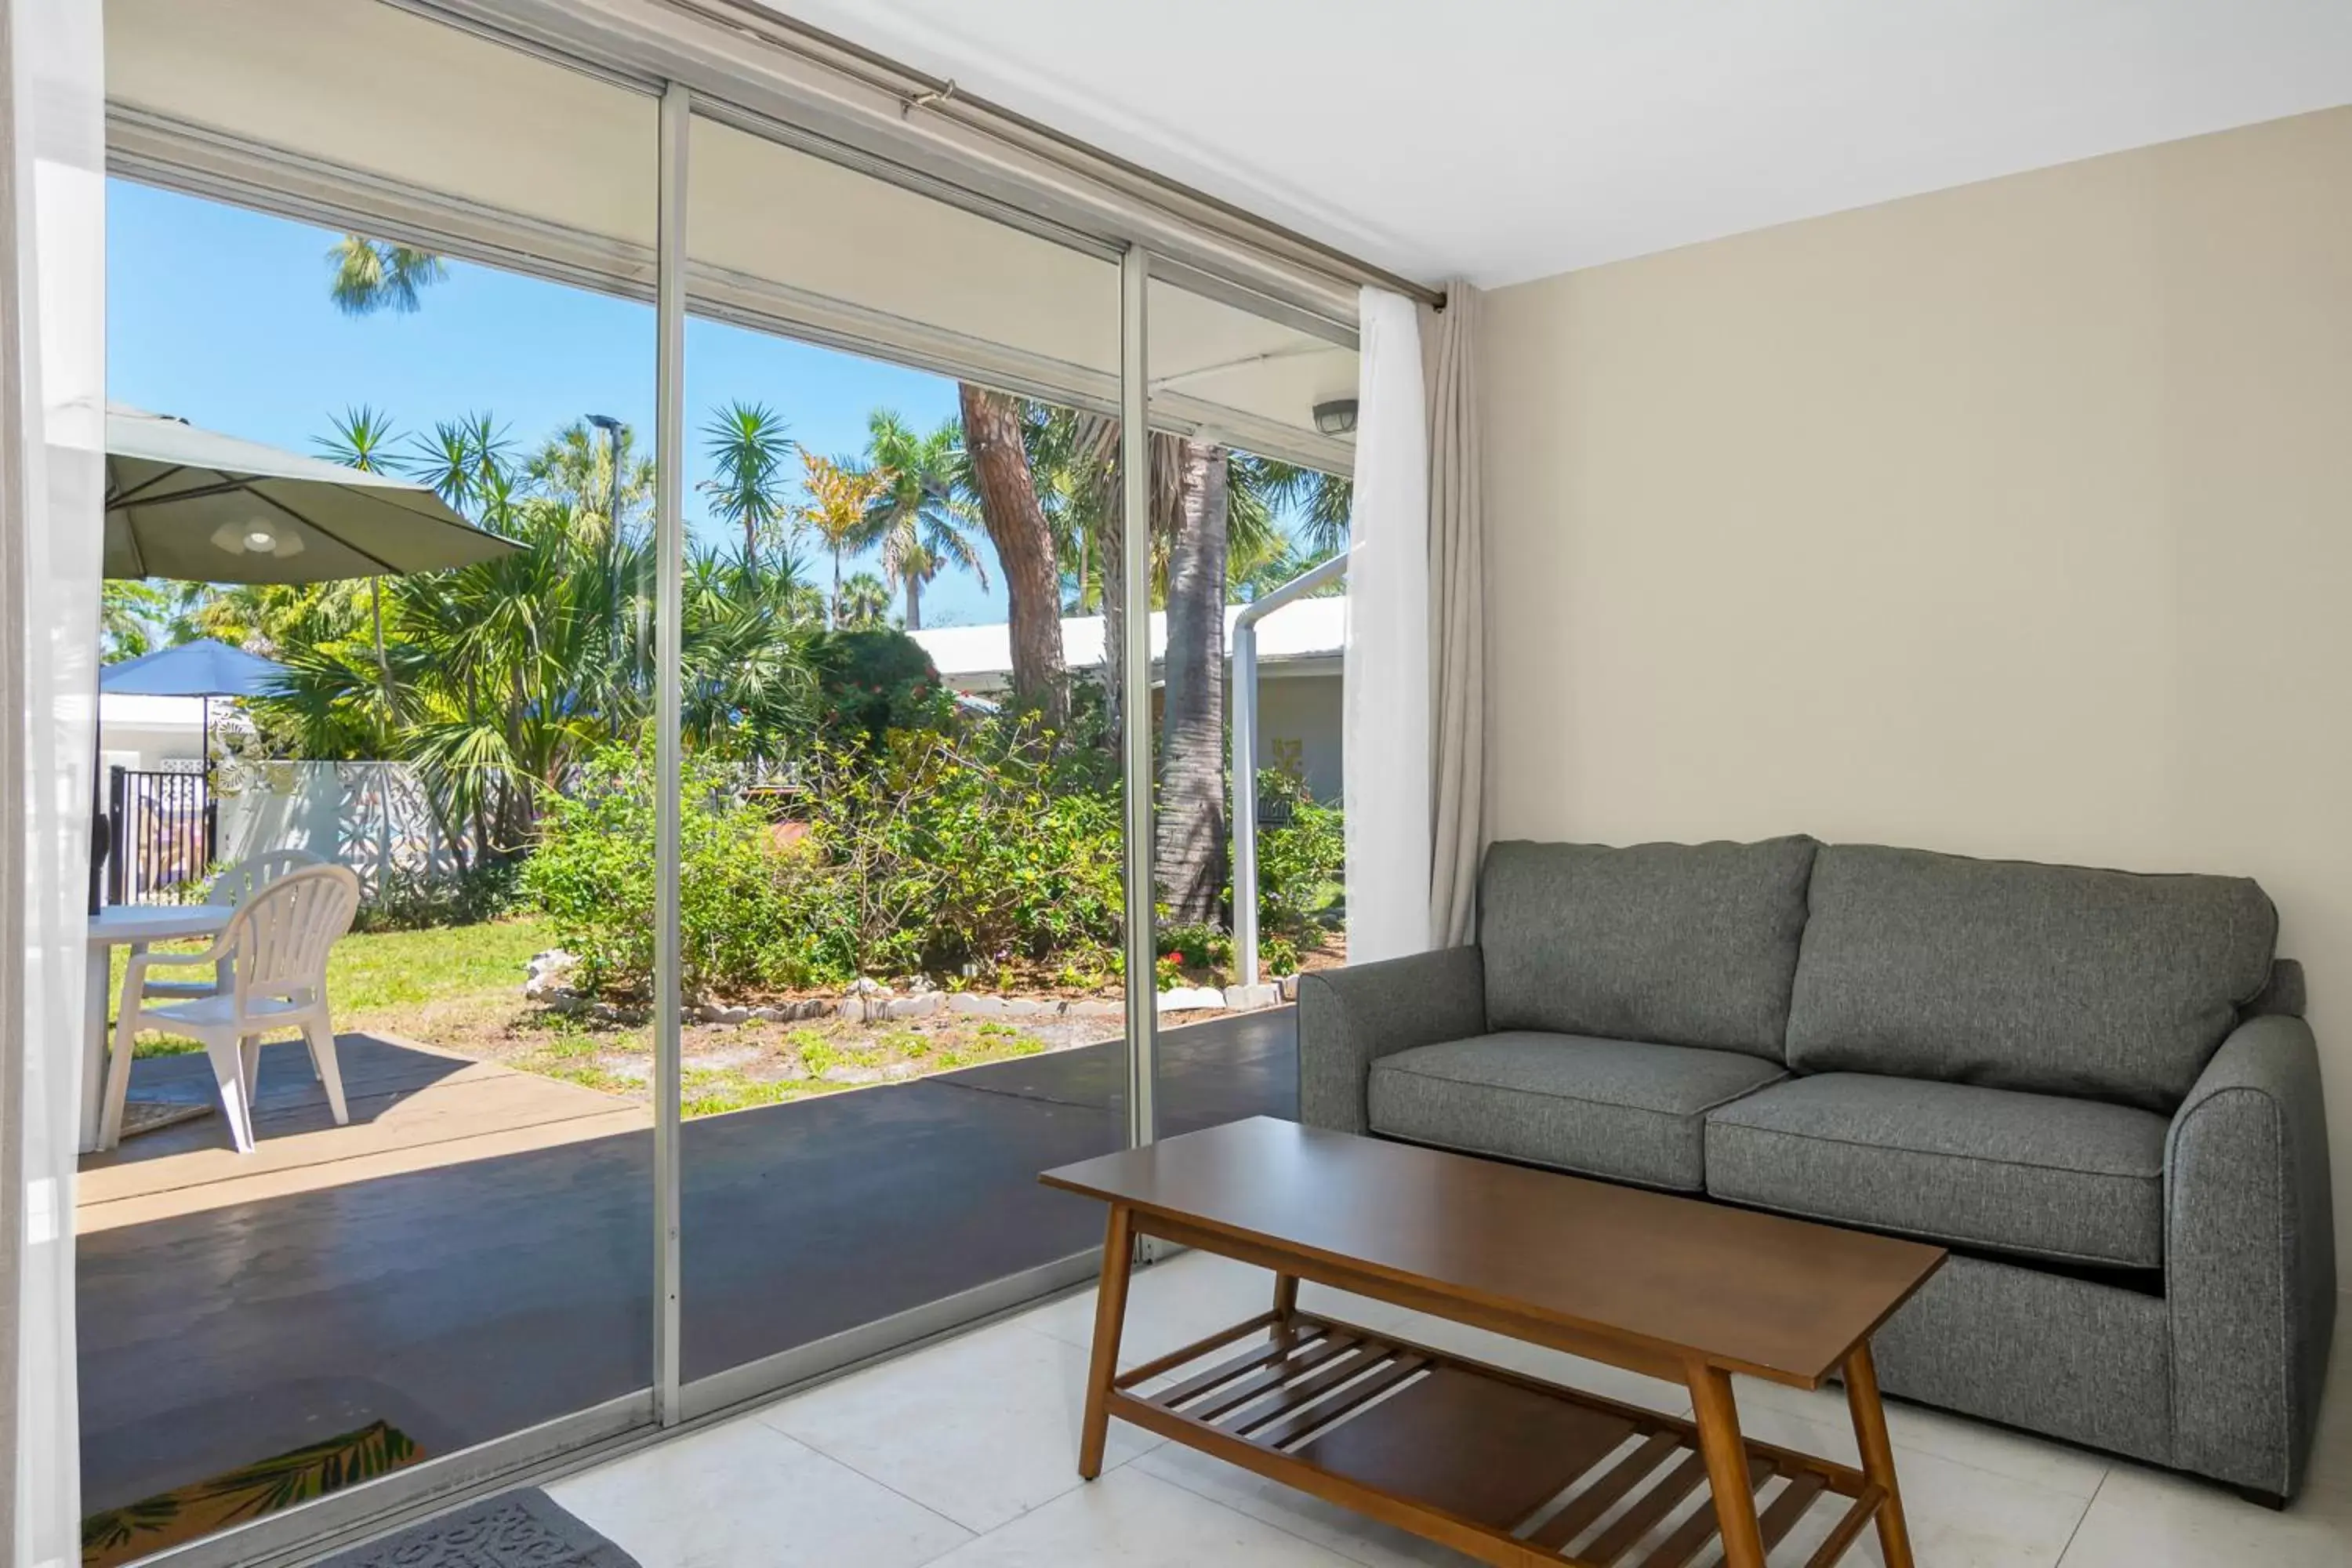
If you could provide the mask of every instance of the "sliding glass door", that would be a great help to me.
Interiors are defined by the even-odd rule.
[[[1352,333],[709,97],[380,0],[109,0],[114,395],[157,415],[399,481],[514,547],[476,568],[270,586],[147,582],[112,591],[116,651],[204,632],[283,667],[182,755],[216,798],[226,861],[290,849],[353,865],[368,898],[329,975],[351,1117],[337,1122],[290,1041],[263,1047],[255,1152],[226,1146],[202,1058],[143,1040],[130,1081],[146,1131],[83,1162],[79,1214],[85,1501],[108,1563],[183,1549],[190,1561],[250,1561],[572,1451],[703,1415],[1088,1277],[1101,1216],[1035,1184],[1042,1168],[1241,1115],[1292,1112],[1296,1066],[1276,976],[1336,956],[1338,600],[1247,610],[1344,544]],[[1236,816],[1255,817],[1257,973],[1243,973],[1232,880]],[[1259,650],[1248,702],[1228,664],[1238,637]],[[143,769],[145,742],[123,726],[101,741]]]
[[[1153,861],[1161,926],[1157,942],[1163,1025],[1159,1042],[1159,1131],[1170,1135],[1253,1115],[1297,1115],[1296,1029],[1286,984],[1300,970],[1344,959],[1339,752],[1348,528],[1357,358],[1352,333],[1186,273],[1173,272],[1149,283],[1148,347],[1151,478],[1153,718],[1158,811]],[[1243,919],[1254,884],[1255,925]]]
[[[1116,705],[1108,700],[1092,584],[1116,511],[1118,266],[1108,257],[817,158],[752,119],[696,116],[690,139],[688,223],[686,742],[681,1166],[686,1409],[711,1408],[1069,1282],[1098,1237],[1098,1215],[1037,1185],[1038,1170],[1124,1144],[1121,785]]]
[[[354,1478],[421,1488],[649,1421],[653,1332],[650,975],[634,943],[593,948],[578,938],[575,863],[538,850],[593,818],[602,855],[635,868],[617,895],[650,906],[652,840],[604,788],[610,754],[635,742],[652,710],[656,98],[372,0],[109,1],[110,387],[120,426],[163,426],[332,486],[341,472],[512,542],[499,558],[460,569],[342,576],[288,553],[260,584],[226,551],[215,583],[153,578],[109,584],[114,657],[200,635],[268,658],[273,674],[240,700],[147,700],[161,717],[106,706],[100,745],[117,765],[183,773],[208,793],[215,864],[336,859],[360,877],[363,906],[326,971],[346,1120],[290,1035],[260,1047],[251,1152],[231,1145],[206,1053],[162,1028],[137,1040],[120,1145],[83,1157],[77,1198],[82,1489],[89,1563],[119,1563],[249,1525]],[[201,898],[208,870],[199,851],[142,897]]]

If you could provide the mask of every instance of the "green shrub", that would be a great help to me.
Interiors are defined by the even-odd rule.
[[[1166,924],[1159,930],[1157,942],[1163,953],[1176,953],[1187,968],[1209,969],[1231,963],[1233,956],[1232,938],[1219,926],[1205,923]]]
[[[404,871],[386,876],[361,904],[352,928],[358,931],[404,931],[481,923],[509,914],[518,900],[521,863],[513,859],[483,860],[453,877],[425,878]]]
[[[802,832],[790,847],[761,812],[741,803],[715,763],[689,758],[683,790],[681,920],[688,994],[732,994],[751,988],[842,984],[856,976],[1017,969],[1065,975],[1116,973],[1122,910],[1119,795],[1095,758],[1061,749],[1030,718],[1008,716],[974,723],[890,730],[872,738],[819,740],[802,761],[802,787],[790,807]],[[524,889],[551,917],[559,943],[580,957],[584,986],[640,996],[651,988],[654,824],[647,750],[615,746],[594,755],[572,791],[549,804]]]
[[[1290,937],[1276,932],[1267,932],[1261,935],[1259,946],[1261,959],[1265,973],[1276,976],[1296,973],[1298,967],[1298,947]]]
[[[953,971],[969,963],[988,973],[1022,963],[1099,967],[1116,949],[1121,913],[1118,792],[1080,779],[1030,718],[1008,716],[954,729],[894,730],[870,752],[824,743],[811,760],[806,868],[792,881],[793,915],[813,961],[856,974]]]
[[[649,744],[609,747],[593,755],[572,791],[546,803],[539,845],[523,871],[523,889],[550,915],[559,944],[580,958],[582,983],[591,989],[637,995],[650,993],[653,970],[655,828]],[[777,847],[766,821],[735,799],[721,771],[707,760],[688,758],[682,777],[680,921],[682,970],[688,994],[804,984],[814,976],[793,923],[789,889],[795,876],[795,852]]]
[[[817,637],[810,655],[817,673],[820,731],[836,745],[878,749],[890,731],[937,730],[948,723],[951,702],[928,654],[915,639],[896,629],[827,630]]]
[[[1266,769],[1259,773],[1260,802],[1287,808],[1287,821],[1261,828],[1258,839],[1259,911],[1262,955],[1273,963],[1272,937],[1280,936],[1291,942],[1289,956],[1295,967],[1297,946],[1318,939],[1337,900],[1345,868],[1344,815],[1340,808],[1316,802],[1299,781],[1277,770]]]

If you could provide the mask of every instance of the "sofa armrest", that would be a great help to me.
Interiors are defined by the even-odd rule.
[[[2174,1347],[2174,1464],[2283,1498],[2294,1494],[2308,1454],[2333,1328],[2337,1290],[2330,1168],[2318,1058],[2312,1030],[2298,1017],[2276,1015],[2249,1018],[2226,1038],[2173,1120],[2166,1148],[2166,1281]]]
[[[1371,1063],[1381,1056],[1415,1047],[1483,1034],[1486,1028],[1483,961],[1476,947],[1445,949],[1388,961],[1305,974],[1299,980],[1297,1020],[1300,1121],[1307,1125],[1358,1133],[1367,1132],[1367,1082]]]

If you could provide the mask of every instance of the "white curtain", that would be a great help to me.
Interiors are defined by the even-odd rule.
[[[0,0],[0,1504],[12,1568],[62,1568],[79,1560],[72,1225],[94,739],[100,550],[102,522],[104,198],[100,6],[92,0]]]
[[[1430,946],[1432,847],[1429,603],[1429,451],[1419,327],[1414,303],[1394,293],[1367,287],[1361,294],[1360,385],[1344,671],[1343,768],[1346,818],[1346,899],[1349,963],[1361,963],[1422,952]]]
[[[1458,279],[1447,288],[1445,310],[1424,317],[1429,369],[1429,569],[1431,580],[1433,858],[1430,895],[1430,933],[1434,946],[1465,946],[1475,939],[1475,889],[1485,843],[1484,785],[1484,529],[1480,479],[1480,426],[1474,356],[1481,297]]]

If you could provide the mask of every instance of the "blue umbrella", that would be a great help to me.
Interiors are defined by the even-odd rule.
[[[178,697],[251,697],[264,694],[289,673],[286,666],[208,637],[103,667],[100,679],[102,692],[128,695]]]
[[[207,637],[165,648],[101,668],[100,692],[128,695],[200,698],[205,699],[203,748],[205,778],[210,779],[210,700],[215,697],[251,697],[266,693],[289,672],[284,665]]]

